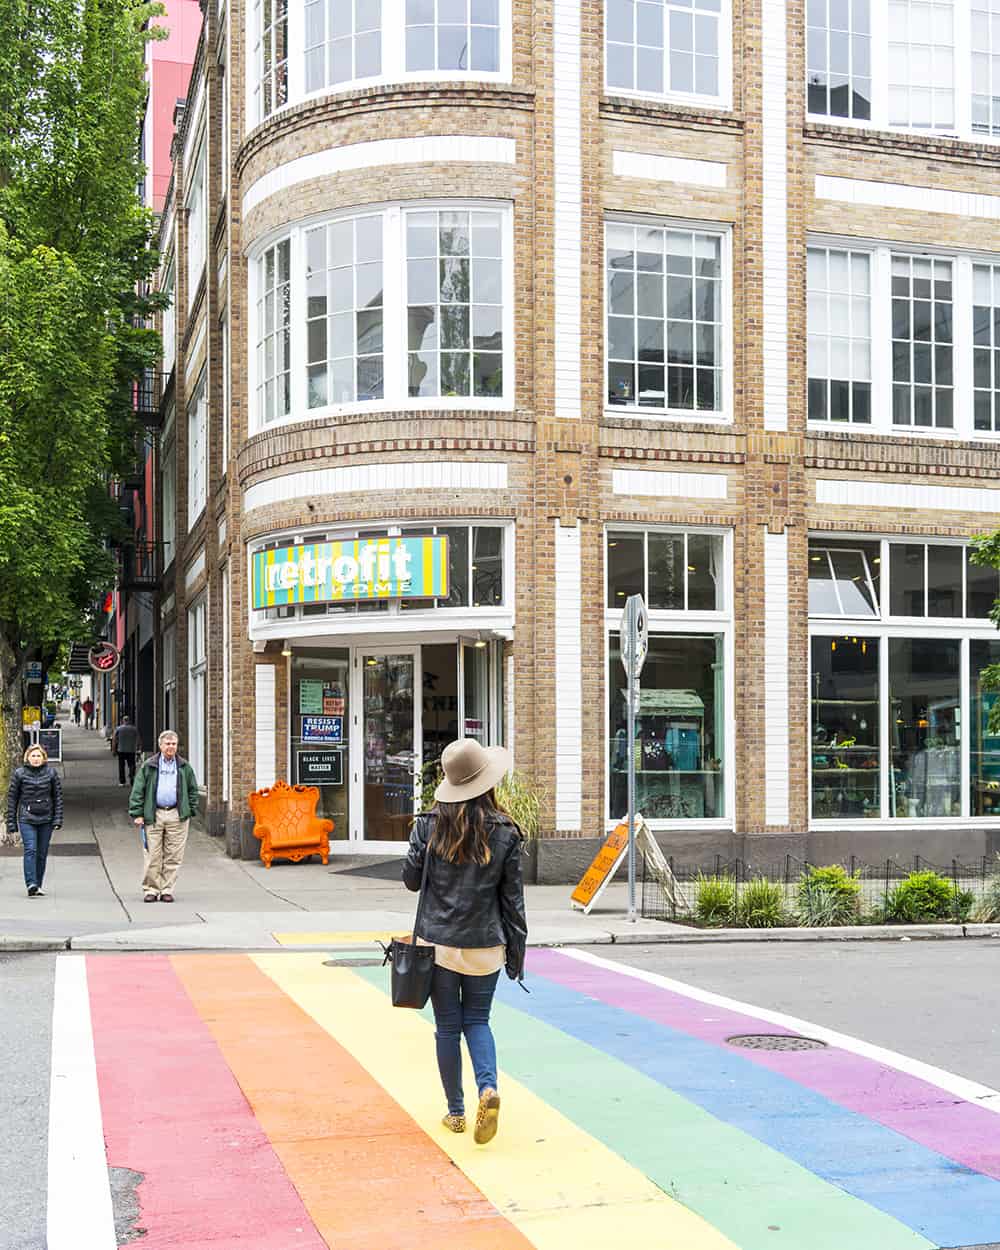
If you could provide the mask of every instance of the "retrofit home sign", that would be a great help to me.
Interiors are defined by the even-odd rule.
[[[253,608],[257,611],[276,606],[304,603],[360,601],[381,599],[446,597],[448,593],[448,539],[444,536],[407,536],[307,544],[255,552],[252,557]]]

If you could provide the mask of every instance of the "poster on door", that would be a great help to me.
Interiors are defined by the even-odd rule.
[[[322,713],[326,716],[343,717],[345,710],[344,688],[336,684],[324,684],[322,695]]]
[[[299,714],[315,714],[324,713],[323,695],[324,685],[321,679],[310,679],[302,678],[299,682]]]
[[[338,743],[343,741],[342,732],[343,718],[339,716],[322,716],[311,715],[302,717],[302,730],[301,737],[303,741]]]

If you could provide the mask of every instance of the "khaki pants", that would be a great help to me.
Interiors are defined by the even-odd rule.
[[[157,809],[155,825],[146,827],[147,845],[144,854],[144,874],[142,884],[142,892],[157,894],[172,893],[175,881],[182,862],[189,828],[189,820],[179,820],[177,808]]]

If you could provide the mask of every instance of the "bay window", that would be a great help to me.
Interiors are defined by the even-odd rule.
[[[729,101],[729,9],[726,0],[605,0],[605,26],[606,87],[609,92],[702,102],[724,107]]]
[[[615,821],[625,814],[627,799],[627,713],[625,672],[621,662],[620,629],[622,608],[629,594],[644,594],[649,620],[649,649],[642,672],[636,725],[637,807],[653,826],[691,820],[720,821],[731,812],[730,682],[725,682],[731,643],[731,613],[729,608],[727,536],[716,531],[614,528],[605,533],[606,589],[608,740],[608,820]]]
[[[957,434],[967,438],[1000,433],[1000,264],[968,254],[923,254],[879,244],[847,246],[816,240],[807,248],[808,420],[824,427],[855,425],[885,431]]]
[[[360,213],[347,213],[291,231],[290,236],[267,247],[251,265],[252,300],[258,309],[252,380],[257,425],[349,407],[510,407],[512,402],[512,226],[509,206],[448,204],[415,207],[390,206]]]
[[[605,223],[607,404],[611,407],[655,415],[657,411],[673,416],[720,420],[726,416],[726,339],[730,319],[727,306],[728,237],[720,232],[689,227],[681,223],[635,223],[615,220]]]
[[[449,80],[509,81],[511,76],[511,0],[310,0],[290,6],[286,0],[252,0],[253,65],[250,106],[254,122],[261,122],[282,106],[321,92],[344,91],[363,85]]]
[[[1000,50],[1000,2],[994,0],[903,0],[807,0],[807,108],[811,119],[979,140],[1000,135],[1000,71],[997,55]]]
[[[982,689],[983,670],[1000,659],[1000,643],[987,615],[1000,591],[1000,576],[994,568],[972,564],[966,543],[815,537],[809,544],[811,815],[814,820],[957,820],[1000,814],[1000,740],[989,733],[989,712],[996,696]]]

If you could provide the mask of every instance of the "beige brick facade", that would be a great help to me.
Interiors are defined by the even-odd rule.
[[[787,37],[785,203],[787,218],[787,428],[771,428],[765,409],[768,317],[764,262],[768,196],[778,184],[765,158],[769,80],[762,68],[763,19],[778,0],[731,4],[732,102],[727,109],[617,95],[604,89],[604,3],[579,3],[580,396],[578,417],[556,416],[557,180],[562,129],[553,32],[564,0],[513,0],[510,83],[401,82],[317,95],[293,103],[255,127],[245,120],[248,61],[244,5],[207,5],[203,42],[178,140],[172,196],[177,280],[177,360],[172,392],[176,412],[178,553],[163,589],[175,604],[162,626],[176,621],[179,728],[188,734],[187,612],[203,593],[208,605],[206,784],[215,827],[238,828],[263,757],[255,690],[258,665],[276,667],[274,754],[278,776],[287,771],[292,695],[280,638],[253,639],[247,552],[262,540],[381,523],[501,520],[514,525],[513,631],[502,653],[513,658],[513,741],[518,764],[546,790],[542,873],[569,876],[582,863],[608,817],[608,621],[605,616],[605,533],[608,526],[722,530],[731,535],[731,670],[724,673],[734,709],[723,756],[734,804],[716,821],[658,820],[660,841],[678,857],[912,853],[912,846],[941,860],[986,852],[998,838],[988,821],[926,821],[915,831],[877,818],[865,830],[810,828],[809,537],[824,534],[961,539],[996,526],[996,515],[974,511],[817,503],[816,482],[833,480],[990,488],[1000,466],[997,442],[853,427],[825,430],[807,422],[806,242],[826,236],[877,244],[1000,254],[1000,220],[954,212],[943,198],[929,212],[818,196],[817,177],[995,197],[1000,148],[961,140],[852,128],[805,118],[805,7],[796,0],[781,5]],[[382,403],[259,427],[249,386],[255,314],[249,307],[250,270],[259,251],[300,223],[354,207],[420,202],[497,200],[511,207],[514,383],[506,409]],[[724,230],[729,257],[725,321],[731,344],[726,421],[671,419],[647,409],[637,416],[606,404],[604,227],[607,216]],[[556,833],[557,788],[565,782],[554,748],[561,695],[556,676],[556,526],[579,527],[581,801],[577,826]],[[291,495],[247,509],[245,492],[290,474],[358,467],[464,462],[506,465],[507,486],[500,490],[433,488]],[[765,556],[766,534],[787,536],[787,709],[787,820],[768,820],[774,739],[765,721],[775,711],[766,676]],[[431,136],[513,142],[512,161],[402,160],[292,176],[302,163],[348,147]],[[198,82],[204,87],[209,198],[206,273],[188,309],[183,159]],[[192,348],[200,340],[209,379],[208,506],[189,530],[187,401],[201,368]],[[725,497],[615,493],[615,473],[623,469],[720,475]],[[698,181],[664,176],[661,160],[708,163],[725,176]],[[394,638],[362,615],[352,645],[385,645]],[[616,152],[649,157],[649,177],[616,174]],[[229,333],[229,436],[224,440],[222,322]],[[223,689],[222,602],[227,602],[230,690]],[[229,140],[221,143],[222,93],[228,96]],[[187,575],[204,551],[205,573]]]

